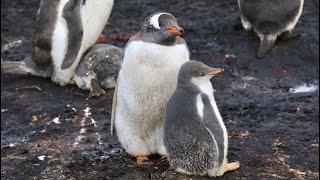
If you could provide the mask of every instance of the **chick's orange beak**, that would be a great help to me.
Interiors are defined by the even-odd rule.
[[[224,71],[225,70],[220,68],[216,68],[214,69],[207,74],[211,75],[215,75],[220,73]]]
[[[183,34],[184,32],[184,30],[180,27],[175,27],[167,29],[167,31],[175,35],[179,35],[178,36]]]

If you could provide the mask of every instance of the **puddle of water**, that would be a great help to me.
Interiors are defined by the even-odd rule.
[[[304,83],[304,84],[289,89],[289,92],[293,93],[297,93],[312,92],[316,92],[314,91],[318,90],[318,86],[312,84],[308,85]]]

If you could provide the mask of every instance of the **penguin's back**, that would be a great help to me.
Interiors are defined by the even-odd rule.
[[[244,16],[249,23],[255,28],[255,30],[263,34],[273,34],[278,32],[278,31],[290,28],[295,25],[300,15],[301,15],[303,0],[239,0],[239,4],[241,11],[242,16]]]
[[[58,7],[59,1],[42,0],[40,4],[36,21],[35,30],[33,38],[33,60],[37,66],[46,66],[52,64],[52,58],[51,54],[52,46],[52,40],[53,30],[55,25],[56,19],[56,12]]]

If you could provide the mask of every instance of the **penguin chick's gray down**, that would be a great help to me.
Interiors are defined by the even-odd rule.
[[[179,69],[182,64],[189,60],[189,51],[186,43],[179,35],[183,34],[183,29],[178,26],[176,18],[169,13],[157,12],[146,18],[141,28],[138,33],[131,37],[125,48],[123,63],[118,78],[118,82],[115,91],[113,100],[111,124],[111,132],[113,135],[113,127],[116,130],[118,138],[123,148],[131,155],[137,157],[137,162],[140,163],[144,160],[146,160],[148,155],[155,154],[166,155],[166,151],[163,144],[163,119],[165,107],[176,86],[176,80]]]
[[[123,49],[117,47],[112,45],[106,44],[96,44],[88,50],[84,56],[81,60],[79,65],[76,70],[74,79],[78,87],[85,90],[90,90],[89,97],[93,97],[98,96],[105,93],[104,89],[110,89],[115,87],[117,80],[118,75],[120,68],[123,55]]]
[[[30,74],[43,77],[50,77],[52,81],[61,85],[67,85],[74,76],[74,72],[79,63],[83,53],[95,43],[107,22],[113,6],[113,0],[92,0],[88,1],[82,0],[41,0],[38,12],[33,40],[33,57],[17,62],[7,61],[1,62],[1,69],[3,73],[20,74]]]
[[[179,72],[177,88],[170,99],[166,109],[164,121],[164,142],[167,152],[170,164],[176,171],[187,174],[215,176],[221,176],[227,171],[236,170],[239,166],[239,162],[231,163],[227,164],[228,134],[225,126],[215,101],[213,94],[213,89],[210,80],[213,76],[223,71],[223,69],[217,68],[212,68],[200,62],[191,60],[182,65]]]
[[[260,46],[257,55],[260,58],[264,56],[266,52],[272,48],[278,36],[285,32],[291,33],[299,19],[301,15],[303,7],[304,0],[238,0],[238,5],[240,10],[240,14],[241,20],[243,27],[247,30],[252,30],[257,33],[260,39]]]

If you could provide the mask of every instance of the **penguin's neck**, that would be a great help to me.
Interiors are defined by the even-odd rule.
[[[213,90],[212,85],[210,81],[210,78],[208,77],[202,77],[196,78],[192,77],[191,79],[191,83],[192,83],[198,87],[201,92],[202,93],[203,93],[209,96],[210,97],[214,96],[213,95]]]
[[[126,48],[126,50],[123,63],[137,63],[141,65],[150,66],[154,68],[169,68],[174,67],[172,68],[176,69],[181,66],[185,62],[189,60],[189,52],[187,46],[184,44],[177,44],[173,46],[166,46],[148,42],[140,41],[132,41]]]

